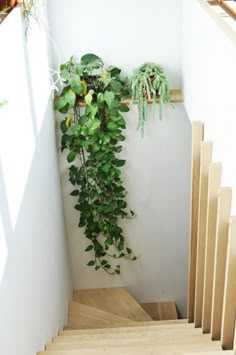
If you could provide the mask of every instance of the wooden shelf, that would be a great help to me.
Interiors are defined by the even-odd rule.
[[[175,90],[170,90],[170,101],[173,103],[183,102],[184,100],[183,94],[182,94],[181,90],[177,89],[173,89]],[[131,99],[129,98],[122,100],[122,103],[129,105],[131,103]],[[149,100],[147,100],[148,103],[152,103],[153,101],[153,99]],[[132,103],[137,104],[137,102],[136,100]],[[158,101],[158,96],[157,98],[157,103]]]
[[[179,103],[184,101],[184,98],[182,93],[180,89],[172,89],[174,90],[170,90],[170,102],[173,103]],[[123,103],[127,105],[131,104],[131,98],[127,98],[121,101],[121,103]],[[85,107],[85,103],[81,102],[78,104],[82,107]],[[148,103],[153,103],[153,99],[149,99],[151,100],[147,100]],[[137,100],[136,100],[132,103],[137,104]],[[157,98],[157,103],[159,100],[157,96]]]

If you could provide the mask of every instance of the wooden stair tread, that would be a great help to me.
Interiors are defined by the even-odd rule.
[[[104,328],[121,324],[127,325],[132,324],[136,325],[136,322],[130,320],[101,310],[96,308],[84,305],[77,302],[70,302],[68,320],[68,327],[75,329],[85,329]]]
[[[160,302],[156,303],[145,303],[141,304],[141,306],[150,316],[153,320],[171,320],[178,319],[177,311],[175,302]]]
[[[204,335],[200,332],[192,331],[191,333],[183,332],[176,332],[172,330],[171,332],[164,331],[160,333],[155,332],[147,334],[143,331],[141,338],[139,333],[133,334],[131,338],[130,334],[122,337],[118,334],[118,336],[109,337],[109,334],[105,337],[99,339],[99,338],[90,337],[77,339],[77,341],[60,342],[58,341],[47,345],[46,350],[69,350],[85,348],[101,348],[105,345],[110,348],[111,347],[130,347],[135,346],[139,343],[139,346],[144,345],[168,346],[174,344],[178,347],[180,344],[203,345],[208,345],[212,346],[211,338],[208,334],[204,334]],[[219,341],[213,344],[220,349],[220,343]]]
[[[120,328],[98,329],[91,331],[91,329],[74,332],[71,335],[71,332],[64,332],[59,336],[53,337],[53,342],[76,342],[80,340],[93,339],[115,339],[119,338],[122,339],[133,338],[138,336],[142,336],[142,338],[155,336],[158,337],[162,335],[162,334],[170,336],[174,335],[175,336],[183,336],[184,333],[186,336],[194,334],[197,335],[201,335],[202,333],[201,329],[199,328],[196,329],[190,325],[189,327],[179,327],[173,326],[165,327],[138,327],[128,328]]]
[[[177,324],[186,324],[188,320],[179,319],[167,320],[159,321],[139,322],[134,322],[130,320],[124,319],[126,320],[121,323],[111,324],[109,328],[109,329],[113,328],[117,330],[118,329],[126,327],[129,329],[135,327],[148,327],[164,325]],[[63,332],[72,332],[71,334],[78,331],[83,331],[83,329],[76,329],[72,326],[67,325],[64,328],[60,333],[60,335],[64,335]],[[96,331],[96,328],[92,328],[91,331]],[[101,326],[97,329],[102,330]],[[85,331],[89,330],[86,327]]]
[[[64,335],[53,337],[53,342],[61,342],[59,343],[68,342],[76,342],[86,340],[88,339],[93,340],[116,339],[125,339],[130,338],[132,339],[136,337],[141,337],[142,339],[154,337],[158,338],[167,336],[170,338],[174,337],[178,337],[183,338],[183,336],[187,336],[186,337],[194,335],[197,336],[202,336],[202,332],[200,328],[196,329],[192,327],[156,327],[154,328],[150,327],[146,327],[141,329],[139,328],[133,328],[133,331],[126,331],[124,327],[123,330],[115,332],[113,330],[111,333],[109,328],[106,332],[98,332],[94,333],[90,332],[85,333],[85,332],[79,334],[73,335]],[[206,334],[203,338],[210,340],[210,336]]]
[[[132,322],[129,324],[112,324],[109,328],[99,328],[77,329],[63,329],[65,330],[59,332],[59,336],[77,335],[84,334],[92,334],[115,333],[130,332],[148,330],[150,329],[150,331],[164,327],[168,326],[169,327],[175,327],[175,329],[181,328],[185,330],[189,328],[194,328],[194,325],[186,322],[181,322],[181,320],[178,324],[176,320],[175,323],[169,323],[174,321],[161,321],[154,321],[152,322]]]
[[[119,316],[135,321],[151,321],[152,319],[136,301],[129,293],[125,288],[116,287],[118,288],[109,288],[89,289],[85,289],[75,290],[73,296],[73,300],[82,304],[96,308],[106,312],[112,313]]]
[[[105,340],[103,346],[99,347],[92,348],[92,343],[90,347],[71,350],[48,350],[43,352],[39,352],[38,355],[94,355],[107,354],[111,355],[120,354],[132,355],[139,354],[143,354],[147,355],[152,354],[164,355],[171,354],[176,354],[182,355],[188,353],[208,352],[210,351],[215,354],[221,350],[219,342],[191,342],[183,342],[179,344],[176,344],[172,342],[168,344],[162,344],[158,345],[152,344],[137,344],[137,340],[135,345],[127,346],[120,345],[119,341],[115,346],[106,346]]]

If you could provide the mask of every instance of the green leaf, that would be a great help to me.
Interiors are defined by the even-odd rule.
[[[128,106],[125,104],[121,103],[118,108],[120,112],[128,112],[130,110]]]
[[[84,149],[88,150],[89,146],[89,143],[86,141],[81,140],[80,143],[80,144]]]
[[[119,141],[124,141],[125,140],[125,136],[121,134],[120,134],[115,138]]]
[[[109,122],[107,126],[109,130],[114,131],[118,129],[118,127],[115,123],[111,122]]]
[[[109,263],[107,262],[109,261],[104,260],[102,260],[101,265],[103,266]]]
[[[81,228],[85,226],[86,226],[86,221],[83,219],[81,219],[79,223],[79,227],[81,227]]]
[[[110,107],[111,107],[115,99],[115,97],[114,93],[110,91],[106,91],[104,95],[104,99],[106,102],[109,108]]]
[[[72,107],[74,107],[76,100],[76,95],[72,89],[68,89],[70,90],[66,91],[65,95],[65,99],[68,104]]]
[[[104,94],[100,93],[97,95],[97,102],[100,103],[104,102],[105,101],[104,96]]]
[[[94,54],[90,53],[86,54],[81,57],[81,62],[85,63],[86,64],[90,64],[95,62],[96,63],[100,63],[102,67],[103,64],[103,60],[102,62],[101,58]]]
[[[63,120],[60,125],[60,130],[61,128],[62,133],[66,133],[68,129],[66,125],[66,120]]]
[[[60,110],[66,106],[67,105],[67,101],[65,97],[64,96],[60,96],[56,101],[54,107],[56,110]]]
[[[124,241],[120,241],[120,243],[118,245],[118,250],[120,251],[124,249]]]
[[[89,252],[89,251],[93,250],[94,246],[93,248],[93,245],[89,245],[85,250],[85,252]]]
[[[132,252],[132,250],[131,249],[127,247],[126,249],[128,254],[131,254]]]
[[[105,269],[111,269],[111,266],[108,264],[107,264],[102,267]]]
[[[85,126],[82,126],[81,129],[81,135],[86,136],[87,136],[88,130],[89,129]]]
[[[108,135],[104,135],[103,139],[104,143],[109,143],[111,139],[112,138]]]
[[[64,69],[62,65],[60,69],[61,69],[60,77],[65,81],[67,81],[69,79],[70,75],[67,69],[65,67]]]
[[[121,69],[117,67],[110,66],[108,69],[108,72],[110,72],[111,77],[116,77],[120,75],[121,71]]]
[[[104,165],[103,165],[101,169],[102,169],[103,172],[108,173],[108,171],[109,171],[111,166],[109,165],[111,164],[106,164]]]
[[[93,97],[94,91],[93,90],[89,90],[88,94],[85,96],[85,102],[87,105],[91,105]]]
[[[77,137],[79,136],[80,132],[80,128],[77,124],[75,125],[71,128],[72,133]]]
[[[72,151],[68,154],[67,159],[67,161],[70,163],[74,161],[76,157],[76,153]]]
[[[73,196],[78,196],[79,194],[79,190],[75,190],[73,191],[72,191],[70,195]]]
[[[95,265],[95,261],[92,260],[88,262],[87,265],[88,266],[94,266]]]
[[[126,160],[116,160],[116,162],[115,160],[113,164],[118,167],[121,167],[125,165]]]
[[[65,114],[69,111],[70,107],[70,106],[67,102],[66,106],[62,107],[63,108],[58,109],[58,111],[64,114]]]
[[[83,86],[81,84],[81,80],[79,75],[75,75],[71,81],[71,86],[72,90],[76,93],[74,94],[81,95],[83,92]]]
[[[120,117],[116,122],[116,124],[118,124],[120,128],[125,129],[126,127],[126,123],[124,119],[122,118],[124,117]]]
[[[91,120],[91,122],[88,128],[88,132],[89,134],[93,134],[95,130],[96,130],[100,127],[101,123],[99,119],[95,119]]]
[[[96,271],[100,269],[102,267],[100,266],[96,266],[95,269]]]
[[[95,143],[92,147],[93,152],[96,152],[100,150],[100,146],[99,145]]]
[[[116,93],[116,94],[121,92],[122,88],[122,84],[118,81],[112,81],[111,84],[111,88],[114,93]]]
[[[92,105],[90,105],[86,107],[86,114],[92,116],[93,118],[95,117],[98,110],[98,107],[94,105],[90,104]]]

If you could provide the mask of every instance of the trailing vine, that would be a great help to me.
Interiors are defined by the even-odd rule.
[[[97,270],[102,269],[111,275],[120,274],[120,267],[119,263],[114,266],[110,260],[124,258],[131,260],[137,260],[130,248],[126,244],[122,229],[118,224],[121,218],[131,218],[135,215],[133,211],[127,211],[126,192],[121,176],[121,169],[125,164],[125,160],[118,158],[122,150],[122,142],[126,139],[122,132],[127,126],[121,113],[129,111],[129,107],[121,103],[122,97],[129,95],[127,81],[120,77],[120,69],[111,66],[105,71],[102,60],[94,54],[87,54],[82,57],[80,63],[76,63],[72,58],[60,67],[61,77],[64,84],[62,91],[55,104],[55,109],[66,115],[60,126],[62,134],[61,141],[61,151],[68,151],[67,160],[71,164],[69,168],[69,179],[74,188],[70,194],[78,199],[74,208],[80,212],[79,227],[84,228],[84,233],[89,242],[85,250],[87,252],[93,251],[93,258],[86,264],[93,267]]]

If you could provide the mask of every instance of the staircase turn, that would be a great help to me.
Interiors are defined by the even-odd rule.
[[[119,354],[134,355],[138,354],[147,355],[236,355],[236,348],[234,344],[236,301],[236,216],[230,216],[232,192],[230,187],[221,187],[221,164],[212,162],[212,142],[203,142],[204,128],[202,122],[195,122],[192,126],[192,173],[189,269],[187,320],[177,319],[177,311],[174,301],[160,304],[150,303],[140,305],[129,293],[125,288],[105,288],[74,291],[73,300],[69,305],[68,324],[38,355],[98,355],[103,354],[112,355]]]
[[[170,320],[154,321],[148,313],[136,301],[128,292],[125,288],[110,288],[104,289],[76,290],[69,308],[68,324],[62,332],[57,336],[53,338],[52,343],[46,345],[45,351],[37,353],[40,355],[76,355],[125,354],[129,355],[140,354],[166,354],[177,354],[181,355],[186,354],[204,354],[206,352],[210,355],[210,351],[215,355],[222,353],[220,341],[213,342],[208,334],[202,334],[201,330],[196,328],[185,320],[176,319]],[[146,307],[150,311],[150,307],[163,312],[163,308],[169,310],[174,308],[174,303],[170,304],[165,303],[162,310],[162,304],[153,304]],[[176,310],[171,314],[177,315]],[[164,319],[167,316],[163,314]],[[234,354],[230,352],[227,354]]]

